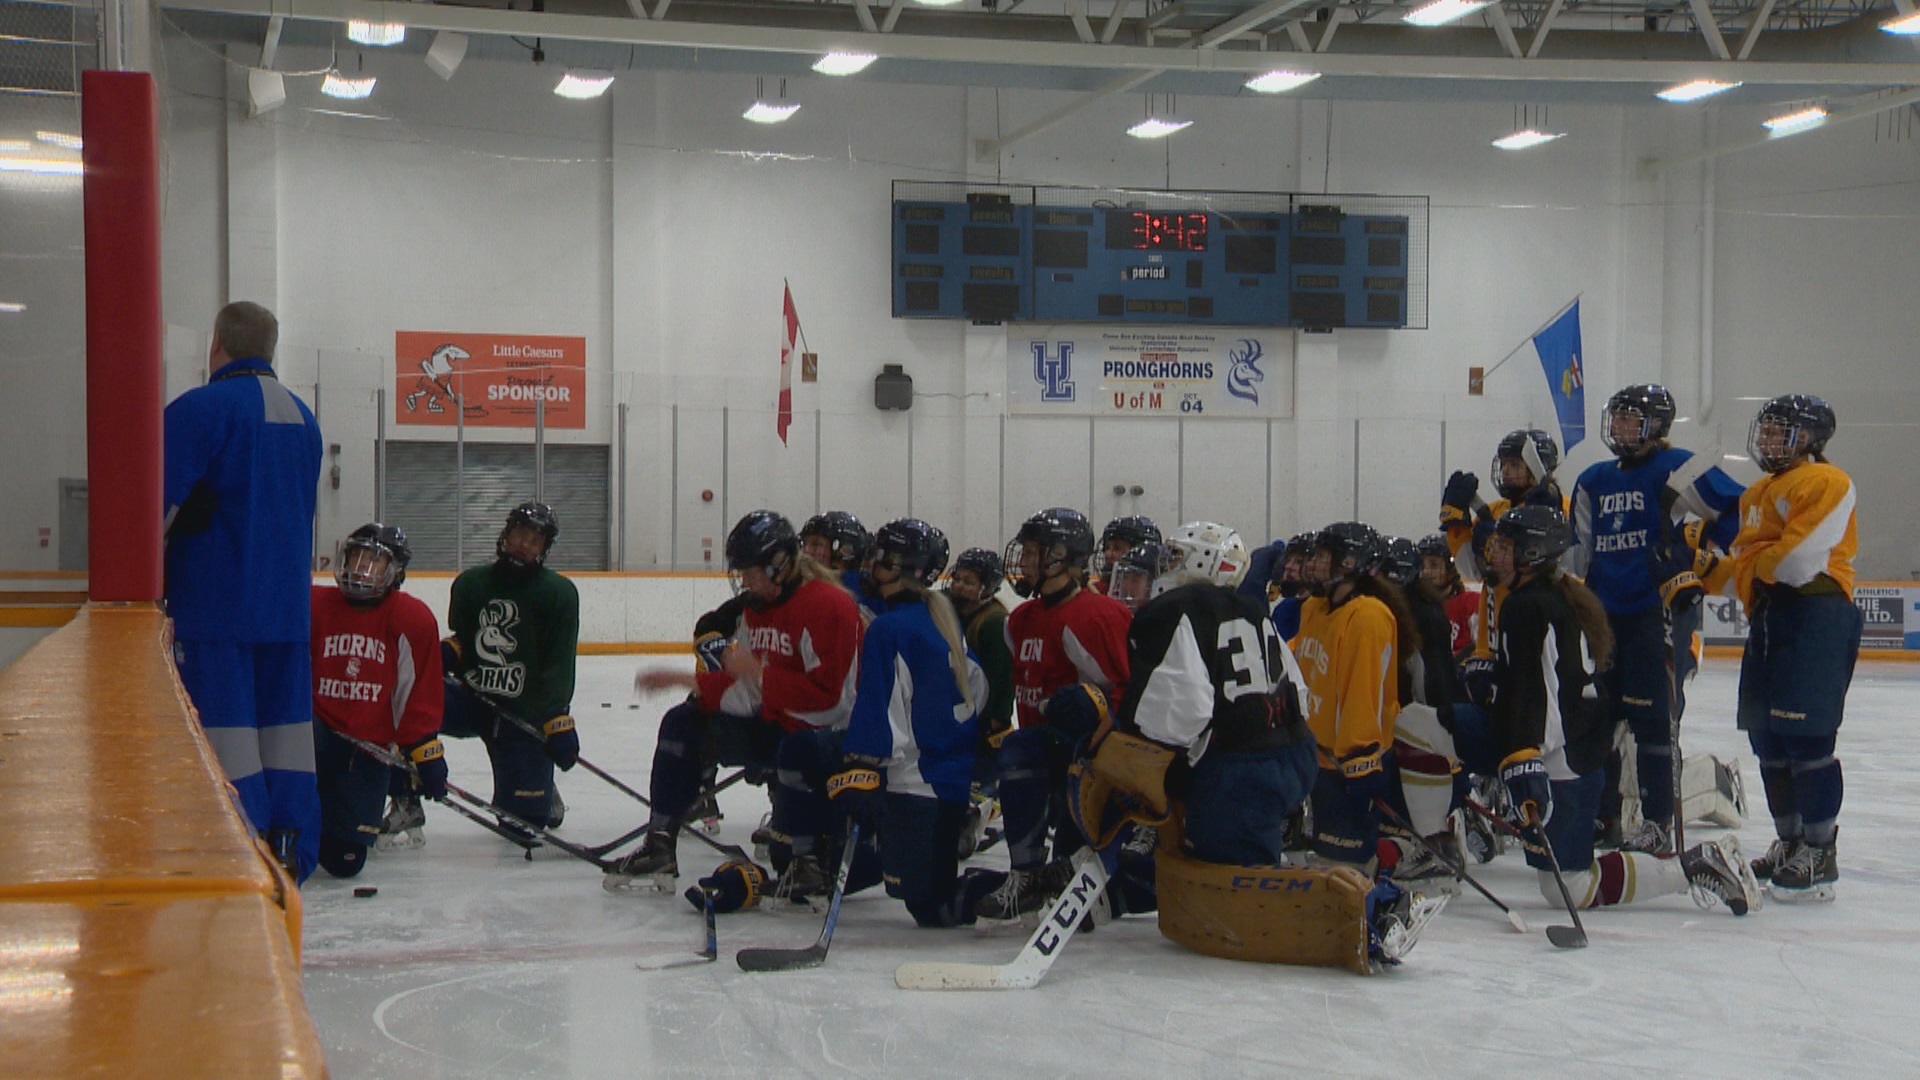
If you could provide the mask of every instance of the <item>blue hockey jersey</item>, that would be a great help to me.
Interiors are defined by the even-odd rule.
[[[220,367],[208,385],[183,392],[164,412],[164,501],[169,522],[165,555],[167,611],[181,640],[239,643],[306,642],[309,638],[314,515],[323,449],[321,432],[310,409],[277,381],[266,361],[240,358]]]
[[[978,714],[988,705],[989,689],[985,673],[969,649],[967,666],[972,706],[960,694],[949,659],[949,648],[936,627],[926,602],[896,599],[867,629],[860,653],[857,696],[843,742],[843,752],[885,761],[886,791],[964,802],[969,796],[978,744]]]
[[[1669,574],[1658,562],[1662,543],[1678,541],[1678,524],[1691,515],[1705,522],[1705,536],[1726,550],[1739,528],[1738,506],[1743,487],[1710,462],[1682,448],[1667,447],[1638,462],[1602,461],[1582,472],[1572,495],[1572,521],[1575,545],[1564,564],[1569,571],[1581,575],[1611,615],[1629,615],[1652,609],[1660,605],[1659,587]]]

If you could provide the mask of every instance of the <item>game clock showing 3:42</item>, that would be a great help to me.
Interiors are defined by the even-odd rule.
[[[896,182],[892,214],[892,309],[895,317],[967,319],[976,323],[1061,322],[1401,328],[1408,325],[1412,221],[1408,215],[1351,212],[1334,197],[1283,194],[1147,192],[1135,206],[1083,190],[1015,187],[975,192],[962,183]],[[1185,201],[1187,207],[1153,205]]]

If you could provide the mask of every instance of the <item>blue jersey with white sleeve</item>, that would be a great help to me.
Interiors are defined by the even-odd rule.
[[[1704,535],[1725,550],[1739,528],[1738,505],[1744,488],[1708,460],[1678,447],[1664,447],[1640,461],[1599,461],[1580,475],[1572,497],[1572,522],[1575,543],[1564,564],[1569,571],[1582,576],[1610,615],[1636,614],[1660,606],[1660,587],[1666,576],[1660,562],[1661,545],[1679,540],[1679,523],[1692,516],[1705,522]]]
[[[309,407],[278,382],[266,360],[241,358],[222,366],[207,385],[184,392],[164,412],[164,502],[169,520],[165,556],[167,611],[181,640],[239,643],[308,642],[314,518],[323,448],[320,429]]]
[[[902,595],[889,601],[877,600],[886,610],[867,627],[860,654],[857,695],[843,742],[843,752],[884,762],[886,791],[963,802],[969,798],[978,746],[978,714],[986,707],[990,693],[986,676],[971,650],[966,654],[971,703],[960,693],[950,661],[949,645],[937,629],[926,601]]]

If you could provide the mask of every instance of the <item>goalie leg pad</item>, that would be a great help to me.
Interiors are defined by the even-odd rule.
[[[1744,791],[1740,773],[1741,764],[1738,757],[1726,762],[1710,753],[1686,756],[1682,769],[1682,813],[1685,820],[1706,822],[1726,828],[1738,828],[1745,820]]]
[[[1157,854],[1156,883],[1160,929],[1164,937],[1202,954],[1236,960],[1345,968],[1370,975],[1367,897],[1371,886],[1364,875],[1346,866],[1323,869],[1252,868],[1202,863],[1164,845]]]
[[[1127,733],[1114,732],[1105,737],[1091,759],[1076,760],[1069,770],[1069,809],[1076,826],[1099,848],[1111,843],[1121,827],[1130,822],[1154,828],[1166,822],[1171,807],[1165,784],[1166,773],[1178,754],[1175,750]]]

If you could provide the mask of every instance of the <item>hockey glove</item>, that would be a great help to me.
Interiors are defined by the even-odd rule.
[[[848,755],[843,762],[842,770],[828,779],[827,792],[830,802],[859,828],[862,835],[877,836],[884,796],[881,768],[883,763],[871,758],[858,755]]]
[[[1239,594],[1265,602],[1271,579],[1277,577],[1282,567],[1285,540],[1281,539],[1255,550],[1251,556],[1247,571],[1236,590]]]
[[[1497,663],[1493,657],[1478,655],[1469,655],[1459,666],[1461,687],[1465,698],[1484,710],[1492,711],[1497,697]]]
[[[432,737],[406,751],[406,758],[413,763],[419,793],[425,797],[438,801],[447,799],[449,771],[444,757],[443,746],[438,737]]]
[[[768,874],[765,869],[750,861],[733,860],[722,864],[709,876],[699,879],[697,887],[687,889],[685,896],[696,909],[704,911],[703,893],[711,897],[716,914],[725,914],[756,907],[767,886]]]
[[[544,745],[548,755],[558,767],[564,771],[572,769],[579,759],[580,745],[573,717],[567,714],[561,714],[551,718],[541,726],[545,737]]]
[[[981,753],[989,754],[998,749],[1009,733],[1014,729],[1011,717],[997,717],[982,715],[980,726]]]
[[[718,672],[723,670],[723,654],[732,641],[731,637],[715,632],[709,632],[699,636],[694,645],[697,667],[700,672]]]
[[[1370,808],[1376,800],[1386,798],[1389,788],[1389,780],[1378,748],[1371,746],[1340,764],[1343,787],[1351,805],[1361,808]]]
[[[1507,790],[1512,803],[1520,812],[1524,820],[1544,827],[1551,817],[1553,808],[1551,785],[1538,749],[1529,747],[1508,756],[1501,764],[1499,775]]]
[[[1044,712],[1052,732],[1070,745],[1094,738],[1095,732],[1111,725],[1111,717],[1106,694],[1099,688],[1089,683],[1080,683],[1055,692],[1047,701]]]
[[[1444,487],[1439,522],[1442,527],[1470,524],[1475,504],[1478,500],[1478,477],[1472,472],[1454,471]]]
[[[1705,582],[1715,571],[1720,560],[1713,548],[1704,542],[1704,523],[1696,520],[1686,523],[1679,538],[1664,543],[1655,550],[1655,575],[1661,581],[1660,594],[1664,603],[1676,612],[1682,612],[1697,604],[1705,595]]]

